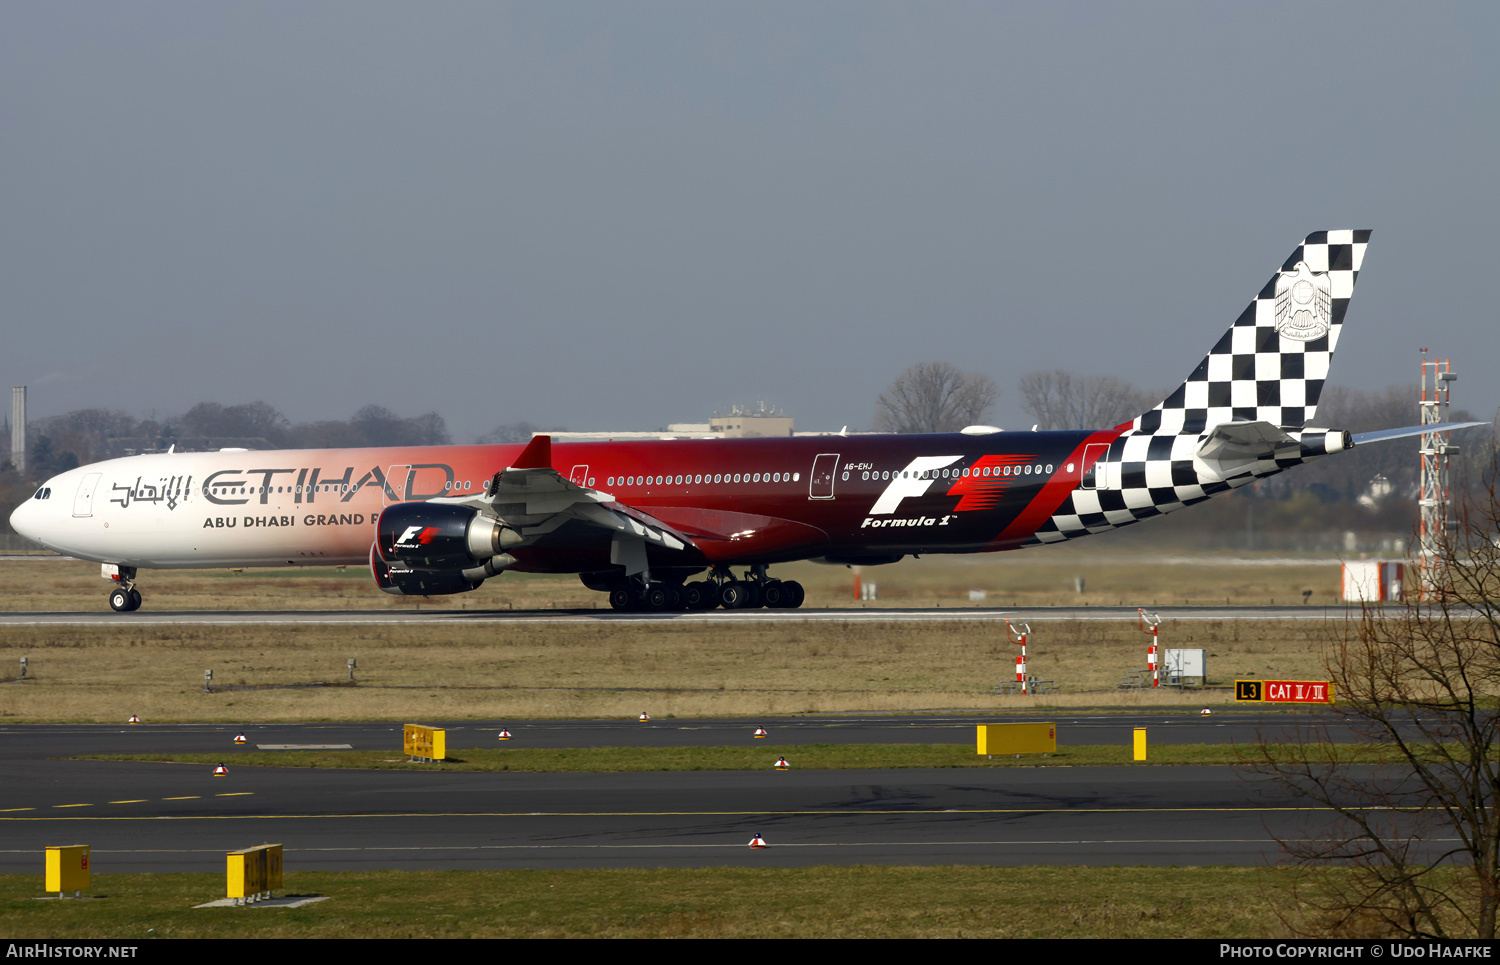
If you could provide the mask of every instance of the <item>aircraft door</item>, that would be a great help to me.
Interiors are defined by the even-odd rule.
[[[81,481],[75,496],[73,511],[73,517],[90,517],[92,513],[93,498],[95,490],[102,474],[96,472],[86,474]]]
[[[1118,489],[1121,484],[1121,465],[1110,458],[1110,448],[1108,443],[1101,443],[1094,446],[1086,446],[1083,450],[1083,462],[1088,465],[1089,459],[1094,459],[1094,464],[1090,465],[1079,484],[1079,489]]]
[[[570,482],[580,487],[586,487],[588,475],[588,465],[577,465],[573,467],[569,477]]]
[[[811,474],[809,495],[809,499],[834,499],[835,477],[841,454],[818,454],[815,459]]]
[[[1079,488],[1087,490],[1111,489],[1109,480],[1110,461],[1108,457],[1109,444],[1093,444],[1085,447],[1084,463],[1088,467],[1082,475]],[[1119,479],[1115,479],[1116,487]]]

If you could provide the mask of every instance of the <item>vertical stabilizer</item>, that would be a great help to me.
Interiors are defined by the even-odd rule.
[[[1264,422],[1287,430],[1300,429],[1312,420],[1371,233],[1368,229],[1312,232],[1295,250],[1183,384],[1154,409],[1134,420],[1130,430],[1151,435],[1199,434],[1229,422]]]

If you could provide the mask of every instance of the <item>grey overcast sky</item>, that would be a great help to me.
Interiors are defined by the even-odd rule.
[[[1330,227],[1375,230],[1330,383],[1371,389],[1416,380],[1419,347],[1456,359],[1456,402],[1488,418],[1497,409],[1497,173],[1500,162],[1500,3],[1318,3],[436,2],[109,2],[0,4],[0,380],[29,385],[33,417],[97,406],[162,417],[206,400],[230,404],[264,399],[296,421],[347,417],[370,401],[407,415],[437,410],[460,442],[519,419],[577,429],[650,429],[760,399],[785,407],[803,429],[870,426],[878,393],[911,363],[945,359],[1001,384],[1000,425],[1024,427],[1016,380],[1029,371],[1061,367],[1167,389],[1180,382],[1306,232]]]

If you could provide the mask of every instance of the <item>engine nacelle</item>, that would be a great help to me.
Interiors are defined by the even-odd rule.
[[[377,546],[372,544],[370,562],[372,574],[378,587],[383,591],[395,595],[419,595],[423,596],[444,595],[470,591],[479,587],[483,581],[469,579],[457,570],[438,571],[409,569],[398,563],[393,567],[380,558]]]
[[[461,571],[474,569],[491,571],[476,578],[494,575],[515,560],[496,563],[506,549],[522,542],[524,537],[498,520],[466,507],[440,503],[410,502],[386,507],[377,522],[375,547],[380,558],[394,570]]]
[[[420,595],[424,596],[445,595],[470,591],[478,588],[486,578],[497,575],[517,560],[508,554],[501,554],[477,566],[460,570],[414,570],[400,563],[388,564],[380,557],[377,546],[372,544],[370,555],[371,574],[380,590],[395,595]]]

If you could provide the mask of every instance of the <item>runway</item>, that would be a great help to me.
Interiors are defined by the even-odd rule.
[[[288,867],[312,869],[578,867],[800,866],[818,864],[1252,864],[1277,857],[1274,837],[1325,816],[1226,767],[1036,767],[835,771],[796,771],[785,772],[763,771],[591,774],[464,773],[427,770],[366,771],[235,766],[232,724],[140,727],[11,726],[0,729],[0,753],[8,779],[0,797],[0,872],[35,872],[47,844],[89,843],[98,871],[222,871],[224,852],[269,840],[285,844]],[[518,740],[537,746],[754,743],[744,722],[680,721],[654,727],[617,720],[511,724]],[[969,742],[976,718],[800,718],[767,722],[776,746],[839,741]],[[1247,713],[1219,723],[1157,712],[1060,721],[1063,743],[1113,743],[1146,722],[1156,741],[1228,741],[1253,735],[1263,719]],[[396,747],[394,724],[271,725],[248,732],[251,743]],[[56,754],[143,752],[221,749],[230,774],[216,779],[204,765],[55,760]],[[493,746],[495,725],[464,724],[452,737],[455,747]],[[754,833],[764,836],[770,849],[753,852],[746,846]]]
[[[701,625],[708,627],[753,623],[878,623],[1001,622],[1007,619],[1106,621],[1136,620],[1136,607],[946,608],[847,608],[681,612],[655,614],[618,612],[610,610],[383,610],[181,611],[145,609],[121,614],[105,609],[90,611],[0,613],[0,626],[47,626],[138,627],[142,626],[451,624],[478,623],[534,624],[605,624],[620,623]],[[1164,606],[1147,608],[1172,621],[1285,620],[1341,621],[1360,619],[1360,607],[1284,606],[1227,606],[1197,607]]]

